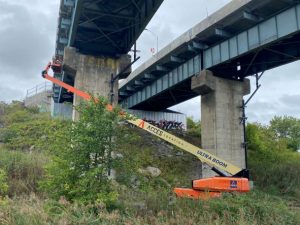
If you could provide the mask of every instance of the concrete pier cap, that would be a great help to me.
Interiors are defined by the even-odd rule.
[[[226,79],[216,76],[210,70],[203,70],[199,75],[192,78],[191,89],[200,95],[201,95],[201,136],[202,148],[228,161],[241,168],[245,168],[245,153],[243,145],[244,137],[243,123],[241,122],[242,114],[243,96],[250,93],[250,80],[248,79],[238,80],[240,81]],[[208,177],[216,175],[207,166],[203,165],[202,170],[202,177]]]
[[[241,90],[243,95],[251,94],[250,93],[251,89],[250,84],[250,80],[246,78],[244,80],[240,81],[231,80],[218,77],[214,75],[211,71],[207,70],[202,70],[199,75],[192,78],[191,89],[200,95],[204,95],[216,90],[216,84],[217,80],[221,80],[237,84],[238,81],[241,85]]]
[[[64,51],[63,69],[64,73],[66,73],[74,77],[74,87],[86,92],[88,92],[95,95],[99,95],[110,99],[111,95],[111,75],[115,76],[123,70],[127,65],[131,63],[131,59],[130,55],[122,55],[117,58],[106,56],[101,56],[85,55],[78,52],[76,48],[70,47],[66,47]],[[118,79],[114,83],[113,104],[118,104]],[[78,96],[74,95],[73,105],[77,106],[81,100]],[[79,118],[78,112],[75,110],[73,110],[73,121]],[[129,74],[131,71],[130,67],[123,75]]]

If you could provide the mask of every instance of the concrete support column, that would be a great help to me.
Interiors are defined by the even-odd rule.
[[[131,62],[130,56],[124,55],[119,58],[100,57],[85,55],[78,53],[75,48],[67,47],[64,52],[64,59],[63,68],[64,72],[74,76],[74,86],[79,89],[92,94],[97,95],[103,96],[110,100],[110,90],[111,74],[116,75]],[[114,97],[113,104],[118,104],[118,79],[114,84]],[[82,99],[74,94],[73,106],[77,106]],[[78,119],[78,112],[75,110],[73,110],[73,120]],[[131,71],[125,71],[128,73]]]
[[[192,90],[193,90],[201,95],[201,133],[202,148],[228,161],[241,168],[245,168],[245,153],[243,145],[244,139],[243,124],[241,123],[242,111],[241,105],[242,107],[243,96],[250,93],[250,82],[247,78],[242,81],[237,81],[220,78],[213,75],[211,71],[205,70],[200,73],[200,75],[192,78]],[[216,175],[208,167],[204,166],[202,168],[202,177],[208,177]]]

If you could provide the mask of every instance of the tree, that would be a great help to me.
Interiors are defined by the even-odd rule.
[[[257,123],[251,124],[247,124],[247,128],[248,158],[248,165],[250,170],[250,174],[258,187],[264,190],[268,190],[272,193],[284,194],[288,193],[294,195],[299,195],[300,179],[299,175],[300,171],[300,155],[289,148],[286,136],[280,136],[276,125],[284,126],[284,130],[289,130],[295,123],[286,123],[281,121],[283,118],[276,117],[272,120],[273,124],[266,126]]]
[[[300,148],[300,119],[299,119],[293,117],[287,116],[282,117],[276,116],[270,121],[270,129],[275,133],[276,137],[276,138],[285,140],[287,143],[288,148],[292,149],[296,151]]]
[[[202,122],[198,121],[195,122],[192,117],[187,117],[187,130],[188,134],[192,136],[201,138],[201,123]]]
[[[51,164],[46,167],[46,179],[42,183],[42,187],[51,195],[56,198],[63,196],[72,201],[79,201],[85,203],[93,203],[99,201],[108,204],[116,200],[116,194],[113,190],[107,175],[111,162],[110,153],[116,146],[116,141],[113,141],[120,135],[118,124],[120,117],[118,108],[110,112],[106,110],[106,100],[102,98],[99,100],[82,103],[77,109],[80,115],[79,122],[74,122],[71,128],[66,135],[68,137],[61,144],[61,148],[56,152]]]

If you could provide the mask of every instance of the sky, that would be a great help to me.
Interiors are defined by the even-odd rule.
[[[0,0],[0,101],[22,100],[26,95],[26,90],[44,82],[40,75],[41,70],[53,56],[55,48],[56,31],[59,5],[59,0],[46,1],[34,0]],[[156,14],[147,27],[150,31],[144,31],[137,42],[137,46],[140,51],[141,59],[134,65],[133,69],[153,56],[150,50],[152,48],[156,48],[158,36],[158,43],[159,49],[161,49],[189,29],[226,4],[231,0],[213,0],[209,1],[205,0],[165,0]],[[266,123],[276,115],[279,116],[288,115],[300,118],[300,62],[296,62],[266,72],[261,80],[261,88],[249,104],[246,110],[249,121],[254,122]],[[196,121],[200,119],[200,96],[173,107],[171,108],[193,117]],[[252,78],[252,87],[254,87],[254,78]]]

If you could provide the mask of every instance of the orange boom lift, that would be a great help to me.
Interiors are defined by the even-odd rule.
[[[242,169],[206,151],[183,140],[175,136],[140,119],[134,119],[126,120],[130,123],[162,139],[196,156],[201,161],[209,165],[213,171],[220,175],[215,177],[196,180],[192,180],[192,188],[174,188],[175,194],[179,197],[186,197],[196,199],[207,199],[221,196],[223,192],[237,192],[244,193],[250,191],[249,178],[249,173],[247,169]],[[81,97],[86,100],[90,100],[93,98],[89,94],[73,87],[49,75],[48,72],[50,68],[55,72],[61,71],[61,64],[56,62],[57,63],[49,63],[42,73],[42,77],[52,82]],[[111,111],[114,107],[108,103],[106,106],[107,110]],[[129,113],[123,112],[123,115]]]

